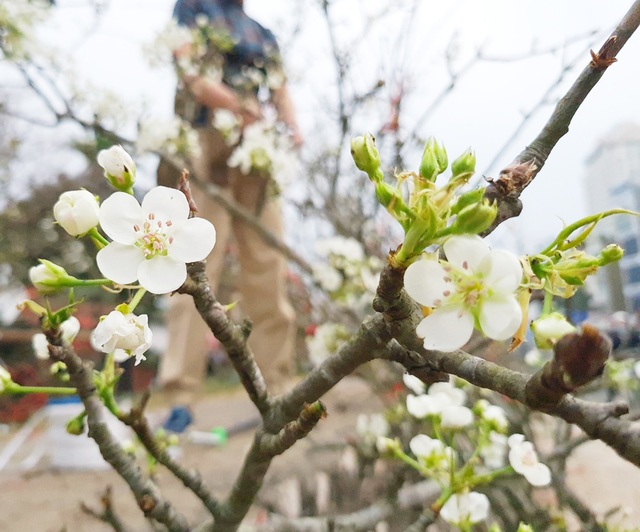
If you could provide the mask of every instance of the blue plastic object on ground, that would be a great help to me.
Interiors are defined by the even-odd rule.
[[[184,406],[178,406],[172,408],[167,418],[162,425],[165,430],[177,433],[181,433],[185,431],[188,426],[192,424],[193,420],[193,417],[190,410]]]

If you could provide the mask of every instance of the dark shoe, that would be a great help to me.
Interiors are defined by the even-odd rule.
[[[172,408],[167,418],[162,425],[165,430],[177,433],[182,433],[193,421],[193,417],[191,412],[186,406],[178,406]]]

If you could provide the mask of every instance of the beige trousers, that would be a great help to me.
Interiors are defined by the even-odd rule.
[[[217,240],[214,248],[207,260],[206,272],[214,290],[218,285],[230,237],[235,236],[239,257],[240,272],[239,279],[240,307],[253,323],[249,344],[268,385],[277,389],[294,374],[295,315],[287,294],[287,266],[285,257],[266,244],[250,226],[232,218],[225,208],[207,195],[203,190],[192,184],[192,192],[201,216],[211,221],[216,228]],[[204,379],[206,365],[208,328],[196,310],[192,297],[174,293],[170,298],[166,318],[168,346],[161,360],[159,375],[159,383],[178,405],[193,403]],[[195,169],[199,177],[210,176],[213,181],[224,186],[224,193],[254,213],[258,203],[265,203],[258,216],[266,229],[279,236],[283,233],[280,205],[274,198],[263,201],[264,179],[254,176],[246,176],[220,162],[220,147],[222,143],[214,129],[200,130],[200,141],[203,154],[195,164]]]

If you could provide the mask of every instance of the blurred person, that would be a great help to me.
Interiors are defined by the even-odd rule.
[[[177,0],[173,14],[179,25],[193,28],[205,26],[230,38],[231,47],[215,51],[222,64],[221,80],[217,81],[206,75],[182,74],[176,95],[176,113],[190,121],[198,133],[201,153],[194,162],[195,173],[201,179],[210,181],[222,187],[226,195],[256,215],[267,229],[279,237],[284,232],[278,199],[267,193],[268,179],[263,175],[246,175],[227,163],[233,149],[211,123],[217,110],[232,111],[242,130],[262,118],[267,109],[273,109],[295,147],[299,147],[302,141],[282,67],[282,61],[275,35],[245,13],[242,0]],[[287,266],[285,258],[268,244],[248,225],[232,218],[225,208],[192,182],[192,190],[200,215],[213,223],[217,232],[217,244],[207,260],[206,273],[214,289],[218,286],[229,239],[235,236],[240,267],[239,286],[241,307],[253,323],[249,343],[270,390],[277,393],[283,391],[295,372],[295,314],[288,298],[286,282]],[[163,426],[170,431],[183,432],[192,421],[192,406],[205,376],[208,328],[197,312],[191,296],[172,294],[166,316],[168,344],[160,365],[158,382],[170,397],[173,407]],[[188,45],[174,53],[177,62],[190,51]]]

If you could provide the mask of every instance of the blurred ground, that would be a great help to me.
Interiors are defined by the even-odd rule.
[[[6,532],[105,532],[113,529],[87,516],[79,507],[82,502],[98,510],[100,498],[106,486],[112,486],[115,508],[122,519],[136,532],[149,529],[123,481],[109,469],[98,471],[64,471],[52,469],[45,456],[32,470],[21,472],[12,464],[0,473],[0,530]],[[297,474],[311,478],[313,472],[329,468],[338,458],[335,450],[353,433],[358,413],[380,410],[380,403],[358,377],[351,377],[341,382],[324,400],[329,414],[310,435],[283,456],[275,459],[262,492],[263,498],[268,492],[273,499],[276,484],[280,489]],[[591,442],[577,449],[568,464],[569,483],[590,508],[601,514],[616,506],[627,508],[629,512],[625,528],[640,527],[640,471],[627,463],[600,442]],[[233,481],[243,456],[252,439],[252,430],[233,436],[228,445],[220,447],[204,446],[186,442],[181,445],[182,461],[186,466],[199,468],[205,480],[217,495],[223,495]],[[195,412],[198,428],[206,429],[216,426],[229,426],[256,416],[256,410],[238,387],[213,392],[199,403]],[[163,492],[194,524],[205,517],[201,504],[167,473],[160,470],[158,481]],[[150,418],[161,419],[167,410],[160,396],[156,396],[150,406]],[[254,509],[244,522],[249,526],[265,515]],[[12,427],[11,432],[0,436],[0,450],[4,447],[17,429]]]

